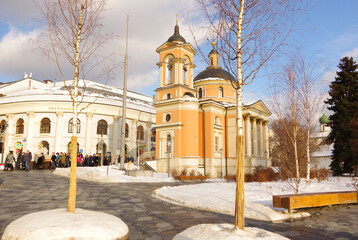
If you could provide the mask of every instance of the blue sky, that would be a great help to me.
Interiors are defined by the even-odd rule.
[[[106,12],[105,22],[109,29],[118,33],[120,37],[112,42],[108,49],[115,49],[120,62],[124,59],[124,37],[126,13],[130,13],[129,73],[128,83],[130,89],[152,96],[159,81],[158,67],[156,65],[158,58],[155,49],[163,43],[172,35],[175,22],[175,15],[185,16],[187,9],[193,6],[194,1],[188,0],[171,1],[161,0],[140,1],[120,0],[110,0],[109,8]],[[358,54],[358,0],[312,0],[306,14],[302,16],[297,26],[297,30],[290,37],[288,42],[292,45],[301,47],[308,58],[314,55],[321,59],[319,71],[325,71],[322,75],[322,88],[327,92],[329,83],[333,80],[340,58],[347,55],[354,57],[357,62]],[[39,12],[30,0],[0,0],[0,82],[7,82],[22,79],[25,72],[32,72],[35,79],[42,80],[47,79],[58,80],[57,68],[32,45],[30,39],[37,36],[40,31],[39,27],[34,19],[39,16]],[[268,94],[266,77],[260,77],[244,89],[244,99],[251,101],[258,99],[266,99]],[[108,84],[122,87],[123,75],[122,67],[118,72],[117,77]],[[193,38],[183,30],[182,35],[190,42]],[[197,64],[196,73],[206,68],[200,64]]]

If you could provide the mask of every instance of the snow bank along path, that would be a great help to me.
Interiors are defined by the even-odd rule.
[[[10,223],[6,228],[1,240],[53,240],[51,239],[62,240],[68,239],[75,240],[79,239],[94,240],[123,240],[128,239],[129,234],[129,230],[126,224],[120,219],[114,216],[105,213],[86,210],[77,208],[75,213],[69,213],[66,209],[63,208],[57,209],[32,213],[24,216]]]
[[[204,224],[200,225],[197,225],[187,229],[181,233],[177,234],[172,240],[204,240],[202,239],[209,240],[241,240],[287,240],[289,239],[280,235],[258,228],[246,227],[244,231],[236,229],[234,229],[234,226],[229,224]]]
[[[235,203],[235,191],[236,187],[235,183],[219,182],[206,183],[189,185],[174,187],[163,187],[154,191],[153,195],[160,199],[176,204],[198,209],[205,210],[227,214],[234,215]],[[288,183],[279,181],[280,182],[250,183],[245,183],[245,217],[248,218],[266,221],[280,221],[292,218],[297,218],[309,216],[309,213],[301,212],[290,214],[284,209],[273,208],[272,201],[272,195],[290,194],[295,192]],[[349,191],[354,189],[349,178],[330,178],[329,180],[320,182],[314,181],[307,185],[303,179],[300,188],[302,193],[313,192]]]
[[[153,177],[133,177],[124,175],[124,171],[119,170],[118,166],[113,166],[109,166],[108,176],[107,173],[107,166],[97,167],[77,167],[77,178],[79,179],[96,182],[105,182],[109,183],[118,182],[172,182],[175,180],[172,178],[168,178],[166,174],[157,173],[153,173]],[[70,177],[70,168],[57,168],[54,172],[54,174],[67,177]],[[129,170],[134,170],[136,166],[132,165]],[[124,165],[127,167],[127,164]]]

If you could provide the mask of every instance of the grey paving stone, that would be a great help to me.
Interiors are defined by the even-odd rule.
[[[77,189],[77,207],[97,211],[102,211],[119,217],[130,227],[130,240],[155,240],[172,239],[174,235],[194,225],[205,223],[234,223],[234,217],[222,214],[192,209],[167,203],[152,197],[153,190],[165,186],[172,186],[183,185],[179,183],[96,183],[78,180]],[[68,186],[69,182],[68,178],[57,176],[45,170],[28,172],[18,171],[9,173],[0,171],[0,201],[1,205],[0,220],[0,237],[6,226],[12,221],[28,213],[56,208],[67,208]],[[257,227],[283,235],[295,240],[358,239],[358,205],[350,205],[346,206],[335,207],[318,210],[320,212],[312,217],[291,222],[272,223],[246,219],[246,226]]]

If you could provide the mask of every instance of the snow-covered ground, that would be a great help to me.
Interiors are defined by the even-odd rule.
[[[77,167],[77,178],[84,180],[98,182],[109,182],[107,183],[114,182],[169,182],[176,181],[172,178],[168,178],[167,174],[163,173],[153,173],[153,177],[133,177],[124,175],[124,171],[119,170],[118,166],[109,166],[108,175],[107,174],[107,166],[103,166],[101,167]],[[70,177],[70,168],[58,168],[54,171],[54,175],[55,174],[63,176]],[[129,170],[134,170],[135,166],[132,164]]]
[[[225,182],[211,182],[207,183],[180,186],[176,187],[163,187],[154,191],[154,196],[169,202],[193,208],[212,211],[227,214],[234,215],[235,203],[234,204],[236,184]],[[255,182],[249,183],[245,183],[245,217],[248,218],[267,221],[277,221],[308,216],[310,214],[301,212],[290,214],[284,209],[273,208],[272,201],[272,196],[276,195],[291,194],[295,193],[292,187],[286,182],[276,181],[278,182],[269,182],[261,183]],[[301,181],[300,193],[317,192],[326,192],[355,190],[351,183],[351,178],[340,177],[338,178],[330,178],[326,181],[318,182],[314,180],[308,186],[304,180]]]
[[[128,227],[120,218],[105,213],[86,210],[77,208],[74,213],[70,213],[66,209],[63,208],[57,209],[31,213],[17,219],[9,224],[6,228],[2,237],[3,240],[11,240],[15,239],[20,240],[37,240],[60,239],[85,239],[92,240],[121,239],[127,239],[129,231]]]
[[[184,231],[176,235],[173,240],[218,240],[218,239],[223,240],[223,239],[228,240],[287,240],[289,239],[279,235],[262,229],[250,227],[246,227],[244,231],[236,229],[234,229],[234,226],[229,224],[200,224],[202,225],[197,225],[187,229]]]

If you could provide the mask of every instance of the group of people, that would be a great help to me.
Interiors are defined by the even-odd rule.
[[[5,166],[4,170],[11,171],[15,169],[20,170],[25,170],[30,171],[30,163],[33,158],[32,153],[28,150],[25,152],[19,151],[15,157],[13,151],[10,151],[6,158],[5,162]],[[50,167],[54,168],[56,167],[65,168],[71,166],[71,157],[70,153],[60,152],[56,152],[58,153],[53,152],[51,158],[52,163]],[[88,155],[88,154],[84,157],[82,153],[77,153],[77,166],[88,166],[92,167],[101,166],[101,155],[99,154]],[[35,154],[34,161],[34,166],[37,166],[38,169],[43,169],[46,158],[42,152],[40,155]],[[103,165],[109,165],[114,164],[112,161],[113,157],[109,154],[104,156],[103,161]]]
[[[4,169],[4,171],[13,171],[15,167],[18,170],[24,170],[29,171],[30,169],[30,164],[29,164],[32,159],[32,154],[28,149],[25,154],[25,152],[18,152],[16,157],[13,152],[14,151],[10,151],[8,155],[6,157]],[[43,154],[40,154],[38,161],[39,163],[39,161],[43,163],[45,160]]]

